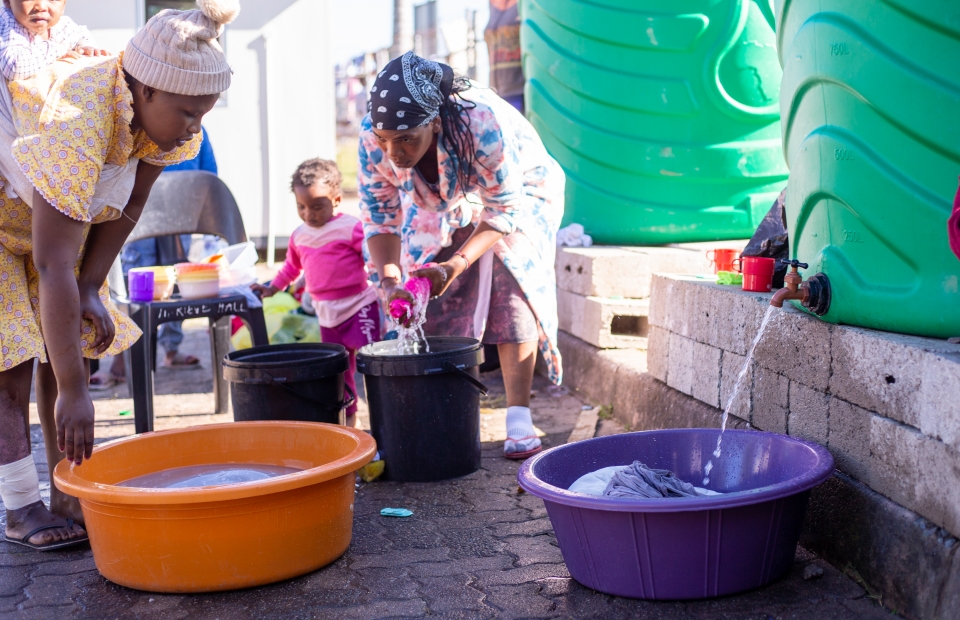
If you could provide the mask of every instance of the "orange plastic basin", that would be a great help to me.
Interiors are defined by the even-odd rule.
[[[143,434],[97,447],[91,459],[78,468],[65,460],[55,467],[54,480],[59,489],[80,499],[97,568],[104,577],[123,586],[155,592],[207,592],[255,586],[295,577],[329,564],[345,552],[352,536],[355,471],[370,461],[376,450],[374,439],[362,431],[330,424],[268,421],[222,424]],[[301,468],[302,472],[244,484],[183,489],[147,489],[113,486],[120,482],[161,470],[197,465],[246,463]]]

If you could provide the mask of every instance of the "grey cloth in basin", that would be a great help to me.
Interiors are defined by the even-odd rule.
[[[605,496],[625,498],[651,498],[694,497],[702,495],[693,485],[685,482],[676,477],[672,471],[653,469],[636,460],[632,465],[626,466],[615,473],[608,483],[604,492]]]

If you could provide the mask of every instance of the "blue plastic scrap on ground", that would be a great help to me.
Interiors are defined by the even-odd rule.
[[[413,515],[413,512],[407,509],[401,508],[383,508],[380,512],[381,516],[388,517],[409,517]]]

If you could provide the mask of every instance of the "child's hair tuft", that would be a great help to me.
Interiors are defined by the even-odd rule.
[[[335,162],[319,158],[313,158],[300,164],[292,176],[291,191],[298,187],[308,188],[319,183],[325,185],[333,191],[340,191],[342,176]]]

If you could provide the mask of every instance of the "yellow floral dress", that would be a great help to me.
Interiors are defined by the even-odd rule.
[[[108,205],[95,214],[90,207],[104,165],[135,165],[132,158],[163,167],[191,159],[199,152],[201,136],[166,154],[142,132],[132,133],[133,98],[124,78],[121,58],[85,58],[73,63],[57,61],[31,79],[9,83],[18,138],[14,143],[13,155],[22,172],[46,200],[64,215],[86,224],[85,240],[91,225],[119,218],[126,204]],[[36,358],[47,361],[40,323],[39,276],[32,259],[32,206],[19,197],[12,198],[6,190],[9,181],[0,174],[0,372]],[[116,337],[104,356],[97,356],[90,346],[95,340],[94,326],[85,320],[79,338],[87,359],[117,354],[130,347],[142,332],[110,302],[106,283],[100,290],[100,297],[115,322]],[[82,245],[75,270],[78,275],[83,255]]]

